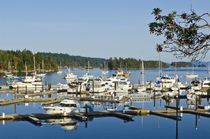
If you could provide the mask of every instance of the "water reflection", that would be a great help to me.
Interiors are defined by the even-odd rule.
[[[71,118],[65,117],[61,119],[48,119],[44,121],[45,124],[58,125],[64,130],[69,131],[76,130],[79,125],[79,122]]]

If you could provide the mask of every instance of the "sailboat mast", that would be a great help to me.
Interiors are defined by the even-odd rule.
[[[89,72],[89,60],[88,62],[88,74]]]
[[[142,85],[144,85],[144,62],[142,57],[142,67],[141,65],[142,69],[142,73],[141,71],[142,75]]]
[[[44,72],[44,60],[42,60],[42,72]]]
[[[36,65],[35,60],[35,56],[33,57],[34,65],[34,72],[36,76]]]
[[[27,69],[27,65],[25,61],[25,71],[26,77],[28,74]]]
[[[160,56],[160,52],[158,52],[159,54],[159,77],[161,77],[161,65]]]
[[[9,60],[8,63],[8,71],[11,72],[11,64]]]

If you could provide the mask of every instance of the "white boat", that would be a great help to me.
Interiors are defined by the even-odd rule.
[[[147,88],[146,86],[139,86],[137,89],[138,92],[145,92]]]
[[[86,80],[93,79],[95,77],[93,75],[89,75],[89,73],[87,73],[81,77],[82,80]]]
[[[119,70],[120,71],[116,71],[113,75],[113,76],[120,77],[130,77],[131,73],[131,72]]]
[[[177,76],[173,77],[166,75],[164,76],[158,77],[157,80],[155,88],[156,91],[160,91],[160,90],[168,88],[172,88],[176,83],[177,79]]]
[[[210,87],[209,85],[210,83],[210,79],[209,79],[206,77],[204,81],[202,83],[202,87]]]
[[[87,92],[89,90],[90,92],[94,92],[92,91],[97,92],[105,92],[111,87],[107,84],[106,83],[102,78],[96,78],[98,79],[94,79],[92,83],[89,84],[91,85],[87,87]],[[94,89],[93,87],[94,85]]]
[[[39,89],[43,87],[43,84],[41,79],[36,77],[37,76],[26,76],[21,80],[23,81],[13,81],[11,84],[12,88],[23,88],[32,89],[36,89],[40,88]]]
[[[77,79],[77,75],[74,75],[71,71],[70,73],[70,69],[68,69],[68,71],[65,76],[64,78],[67,79],[75,79],[76,80]]]
[[[193,92],[188,92],[187,95],[187,100],[194,100],[192,101],[196,100],[196,94]]]
[[[187,73],[185,75],[186,78],[193,79],[197,78],[199,76],[196,74],[194,74],[194,64],[192,68],[192,73],[191,74]]]
[[[102,73],[103,75],[108,74],[108,71],[103,70]]]
[[[10,72],[5,72],[5,77],[8,78],[12,78],[13,76],[14,75]]]
[[[37,73],[36,76],[39,77],[45,77],[46,75],[46,73]]]
[[[193,74],[192,72],[192,74],[186,73],[185,76],[186,78],[193,79],[198,77],[198,75],[197,74]]]
[[[59,70],[58,72],[57,70],[57,74],[62,74],[63,72]]]
[[[104,75],[109,73],[108,69],[108,65],[107,64],[106,65],[104,61],[104,67],[102,73]]]
[[[68,114],[74,112],[79,112],[79,104],[77,100],[63,99],[65,100],[61,101],[59,106],[52,106],[44,107],[42,108],[47,111],[45,112],[48,114]]]

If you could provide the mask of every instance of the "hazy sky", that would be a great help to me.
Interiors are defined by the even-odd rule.
[[[181,12],[187,11],[188,13],[191,7],[198,13],[210,12],[210,0],[0,0],[0,49],[8,50],[14,50],[18,49],[22,50],[26,48],[35,52],[52,52],[67,53],[71,55],[76,55],[105,58],[114,57],[127,57],[140,58],[142,57],[147,60],[153,60],[158,59],[158,55],[155,49],[155,45],[161,41],[161,38],[151,35],[150,36],[148,25],[153,20],[153,16],[151,14],[153,8],[160,8],[166,13],[175,10]],[[162,54],[161,57],[163,61],[169,62],[175,60],[172,54]],[[210,53],[208,53],[205,60],[210,60]]]

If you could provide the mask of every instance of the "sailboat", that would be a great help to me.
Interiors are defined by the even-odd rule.
[[[190,73],[186,73],[185,76],[186,78],[193,79],[197,78],[199,76],[196,74],[194,74],[194,65],[193,63],[192,71],[191,75]]]
[[[88,60],[88,65],[85,69],[84,67],[84,70],[89,70],[87,71],[92,70],[94,69],[91,67],[90,68],[90,64]]]
[[[44,68],[44,60],[42,60],[42,73],[38,73],[37,76],[40,77],[45,77],[46,75],[47,74],[43,72],[45,71]]]
[[[105,65],[105,61],[104,63],[104,68],[102,72],[103,76],[104,75],[108,73],[108,67],[109,66]]]
[[[12,87],[15,88],[26,88],[35,89],[42,88],[43,83],[42,82],[40,79],[35,76],[28,76],[28,72],[26,62],[25,63],[25,68],[26,74],[24,78],[23,77],[22,81],[20,81],[12,82]]]
[[[140,73],[142,78],[142,82],[141,86],[140,86],[137,88],[138,92],[142,92],[141,93],[145,91],[146,91],[146,87],[144,83],[144,73],[145,75],[144,68],[144,62],[142,57],[141,62],[142,60],[141,65],[142,63],[141,68],[142,68]]]
[[[127,62],[126,64],[126,71],[123,71],[121,67],[121,63],[120,66],[120,70],[116,71],[115,72],[113,75],[115,77],[130,77],[131,76],[131,72],[127,71]]]
[[[37,73],[36,68],[36,61],[35,56],[33,57],[34,63],[34,72],[30,74],[34,75],[32,76],[41,77],[45,77],[46,73],[44,73],[44,62],[42,59],[42,71],[43,73]]]
[[[57,74],[61,74],[64,73],[60,70],[59,69],[59,65],[58,68]],[[60,63],[60,68],[61,66],[61,61]]]

